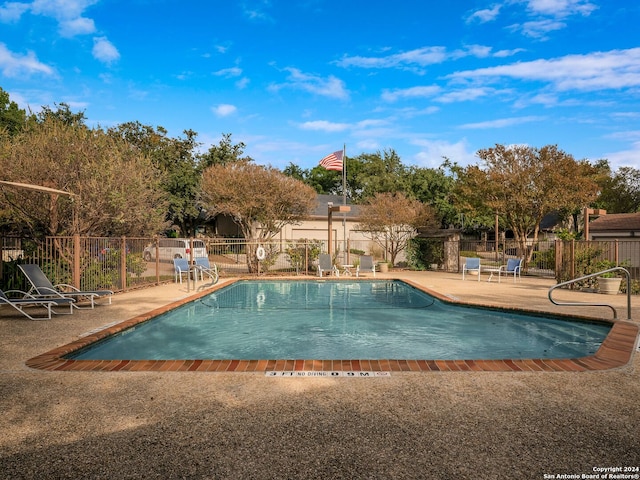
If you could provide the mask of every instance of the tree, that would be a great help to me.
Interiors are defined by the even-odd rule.
[[[223,164],[214,164],[203,171],[201,200],[210,213],[226,214],[233,217],[249,244],[247,248],[247,264],[250,272],[255,272],[257,268],[255,250],[257,243],[269,241],[286,225],[298,223],[309,215],[315,204],[315,193],[313,189],[296,179],[289,177],[272,167],[264,167],[245,160]]]
[[[23,130],[27,126],[28,120],[25,110],[19,108],[16,102],[10,101],[9,94],[0,87],[0,131],[5,131],[9,136],[13,136]]]
[[[536,148],[525,146],[506,147],[498,144],[494,148],[484,149],[477,152],[478,157],[484,162],[483,168],[474,164],[461,170],[458,186],[458,198],[465,199],[466,208],[479,213],[496,213],[503,218],[507,227],[512,230],[522,253],[528,252],[527,261],[531,259],[534,250],[527,248],[527,239],[533,234],[533,244],[537,243],[540,223],[545,215],[558,211],[571,211],[587,205],[597,197],[598,187],[594,181],[592,167],[586,162],[578,162],[570,155],[552,145]]]
[[[54,104],[55,110],[48,106],[42,106],[41,112],[37,116],[37,121],[40,123],[44,123],[48,120],[56,120],[69,126],[86,127],[86,117],[84,111],[77,112],[73,112],[68,104],[63,102],[59,104]]]
[[[10,211],[14,222],[30,231],[35,239],[45,235],[62,235],[74,233],[99,236],[118,235],[142,235],[159,228],[164,220],[165,204],[158,182],[160,176],[147,157],[132,149],[128,143],[114,138],[100,129],[90,129],[76,122],[68,122],[54,115],[49,115],[35,126],[13,137],[3,137],[0,146],[0,168],[5,180],[33,184],[71,192],[78,195],[76,199],[30,191],[4,188],[1,200],[6,211]],[[77,223],[74,224],[74,208],[77,213]]]
[[[307,171],[304,180],[305,183],[310,186],[319,194],[342,195],[342,172],[328,169],[318,165]]]
[[[454,177],[446,174],[444,167],[436,169],[412,166],[408,168],[406,173],[407,195],[433,207],[438,218],[440,219],[441,227],[445,228],[456,223],[458,215],[457,209],[453,206],[452,194],[454,186]]]
[[[217,146],[211,146],[207,152],[199,156],[199,162],[203,169],[213,165],[225,165],[241,161],[245,162],[254,160],[248,156],[243,156],[246,145],[242,142],[235,144],[232,143],[231,134],[222,134],[222,138]]]
[[[377,193],[360,207],[360,223],[357,227],[361,230],[389,254],[391,261],[394,265],[397,255],[406,248],[408,241],[416,235],[418,227],[436,226],[435,213],[432,208],[417,200],[410,199],[402,193]]]
[[[357,203],[380,192],[390,192],[407,191],[406,178],[406,168],[402,163],[400,158],[394,150],[387,150],[373,154],[361,154],[356,157],[347,157],[343,158],[346,171],[346,196]],[[320,194],[343,195],[342,171],[328,170],[318,165],[309,170],[303,170],[291,164],[283,172],[288,175],[302,180]]]
[[[399,156],[393,149],[381,151],[374,154],[361,154],[348,163],[347,178],[350,191],[350,197],[357,201],[367,199],[379,193],[386,193],[407,192],[406,177],[406,169]]]
[[[184,130],[185,138],[173,138],[168,136],[166,130],[160,126],[156,128],[136,122],[127,122],[109,130],[110,134],[127,142],[142,154],[149,156],[154,165],[162,174],[163,178],[161,184],[167,195],[168,202],[166,214],[166,219],[179,228],[184,236],[191,236],[195,235],[197,227],[205,220],[197,203],[197,198],[200,190],[201,168],[195,156],[195,151],[199,145],[196,140],[197,133],[191,130]]]
[[[303,169],[300,167],[290,162],[282,171],[283,174],[298,180],[304,182],[306,177],[308,174],[308,170]]]
[[[640,170],[632,167],[620,167],[618,170],[606,177],[600,182],[601,192],[597,202],[597,207],[606,209],[608,213],[632,213],[640,211]]]

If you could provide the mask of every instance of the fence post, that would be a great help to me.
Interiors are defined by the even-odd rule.
[[[561,282],[561,278],[563,265],[562,261],[563,255],[563,250],[564,242],[561,240],[555,240],[555,274],[556,280],[559,284]]]
[[[309,273],[309,247],[308,240],[305,240],[305,258],[304,263],[305,271],[305,275],[308,275]]]
[[[575,278],[575,239],[573,239],[572,241],[571,239],[570,250],[570,259],[569,257],[570,265],[570,278],[573,279]],[[571,286],[572,290],[576,284],[572,284]]]
[[[120,251],[121,255],[120,268],[120,284],[122,290],[126,290],[127,284],[127,273],[126,254],[127,256],[126,248],[127,250],[126,243],[126,237],[122,235],[121,240]]]
[[[73,236],[73,267],[72,278],[73,284],[76,288],[81,289],[80,280],[81,273],[80,270],[80,256],[81,258],[80,251],[80,236],[77,232]]]
[[[159,255],[159,239],[158,235],[155,235],[153,240],[155,248],[155,265],[156,281],[156,285],[160,285],[160,267],[159,262],[160,264]]]

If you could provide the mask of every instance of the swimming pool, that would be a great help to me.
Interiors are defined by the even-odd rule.
[[[611,329],[611,324],[564,320],[491,309],[474,308],[449,304],[401,281],[240,281],[72,354],[68,358],[83,360],[153,360],[208,359],[217,360],[294,359],[435,359],[452,360],[464,358],[484,359],[571,358],[594,355]]]

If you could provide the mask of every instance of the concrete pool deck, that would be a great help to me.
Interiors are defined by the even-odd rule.
[[[171,284],[115,295],[113,304],[37,322],[16,315],[8,309],[0,309],[0,407],[2,411],[0,445],[0,478],[386,478],[542,479],[546,475],[600,474],[599,468],[640,466],[640,381],[638,352],[627,365],[609,370],[574,372],[394,372],[388,378],[269,378],[263,373],[130,372],[50,371],[27,368],[25,361],[114,322],[125,320],[188,296],[185,286]],[[520,283],[461,280],[461,275],[436,272],[393,272],[379,277],[402,278],[464,302],[611,318],[610,309],[559,307],[550,304],[546,294],[554,280],[524,277]],[[626,297],[558,291],[558,300],[613,302],[622,318],[626,317]],[[632,298],[632,319],[640,319],[639,299]]]

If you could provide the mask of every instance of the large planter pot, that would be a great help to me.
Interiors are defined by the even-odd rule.
[[[379,263],[378,266],[380,272],[383,273],[387,273],[388,271],[388,263]]]
[[[619,292],[621,281],[622,279],[619,277],[608,278],[598,277],[598,287],[599,293],[608,294],[618,294]]]

